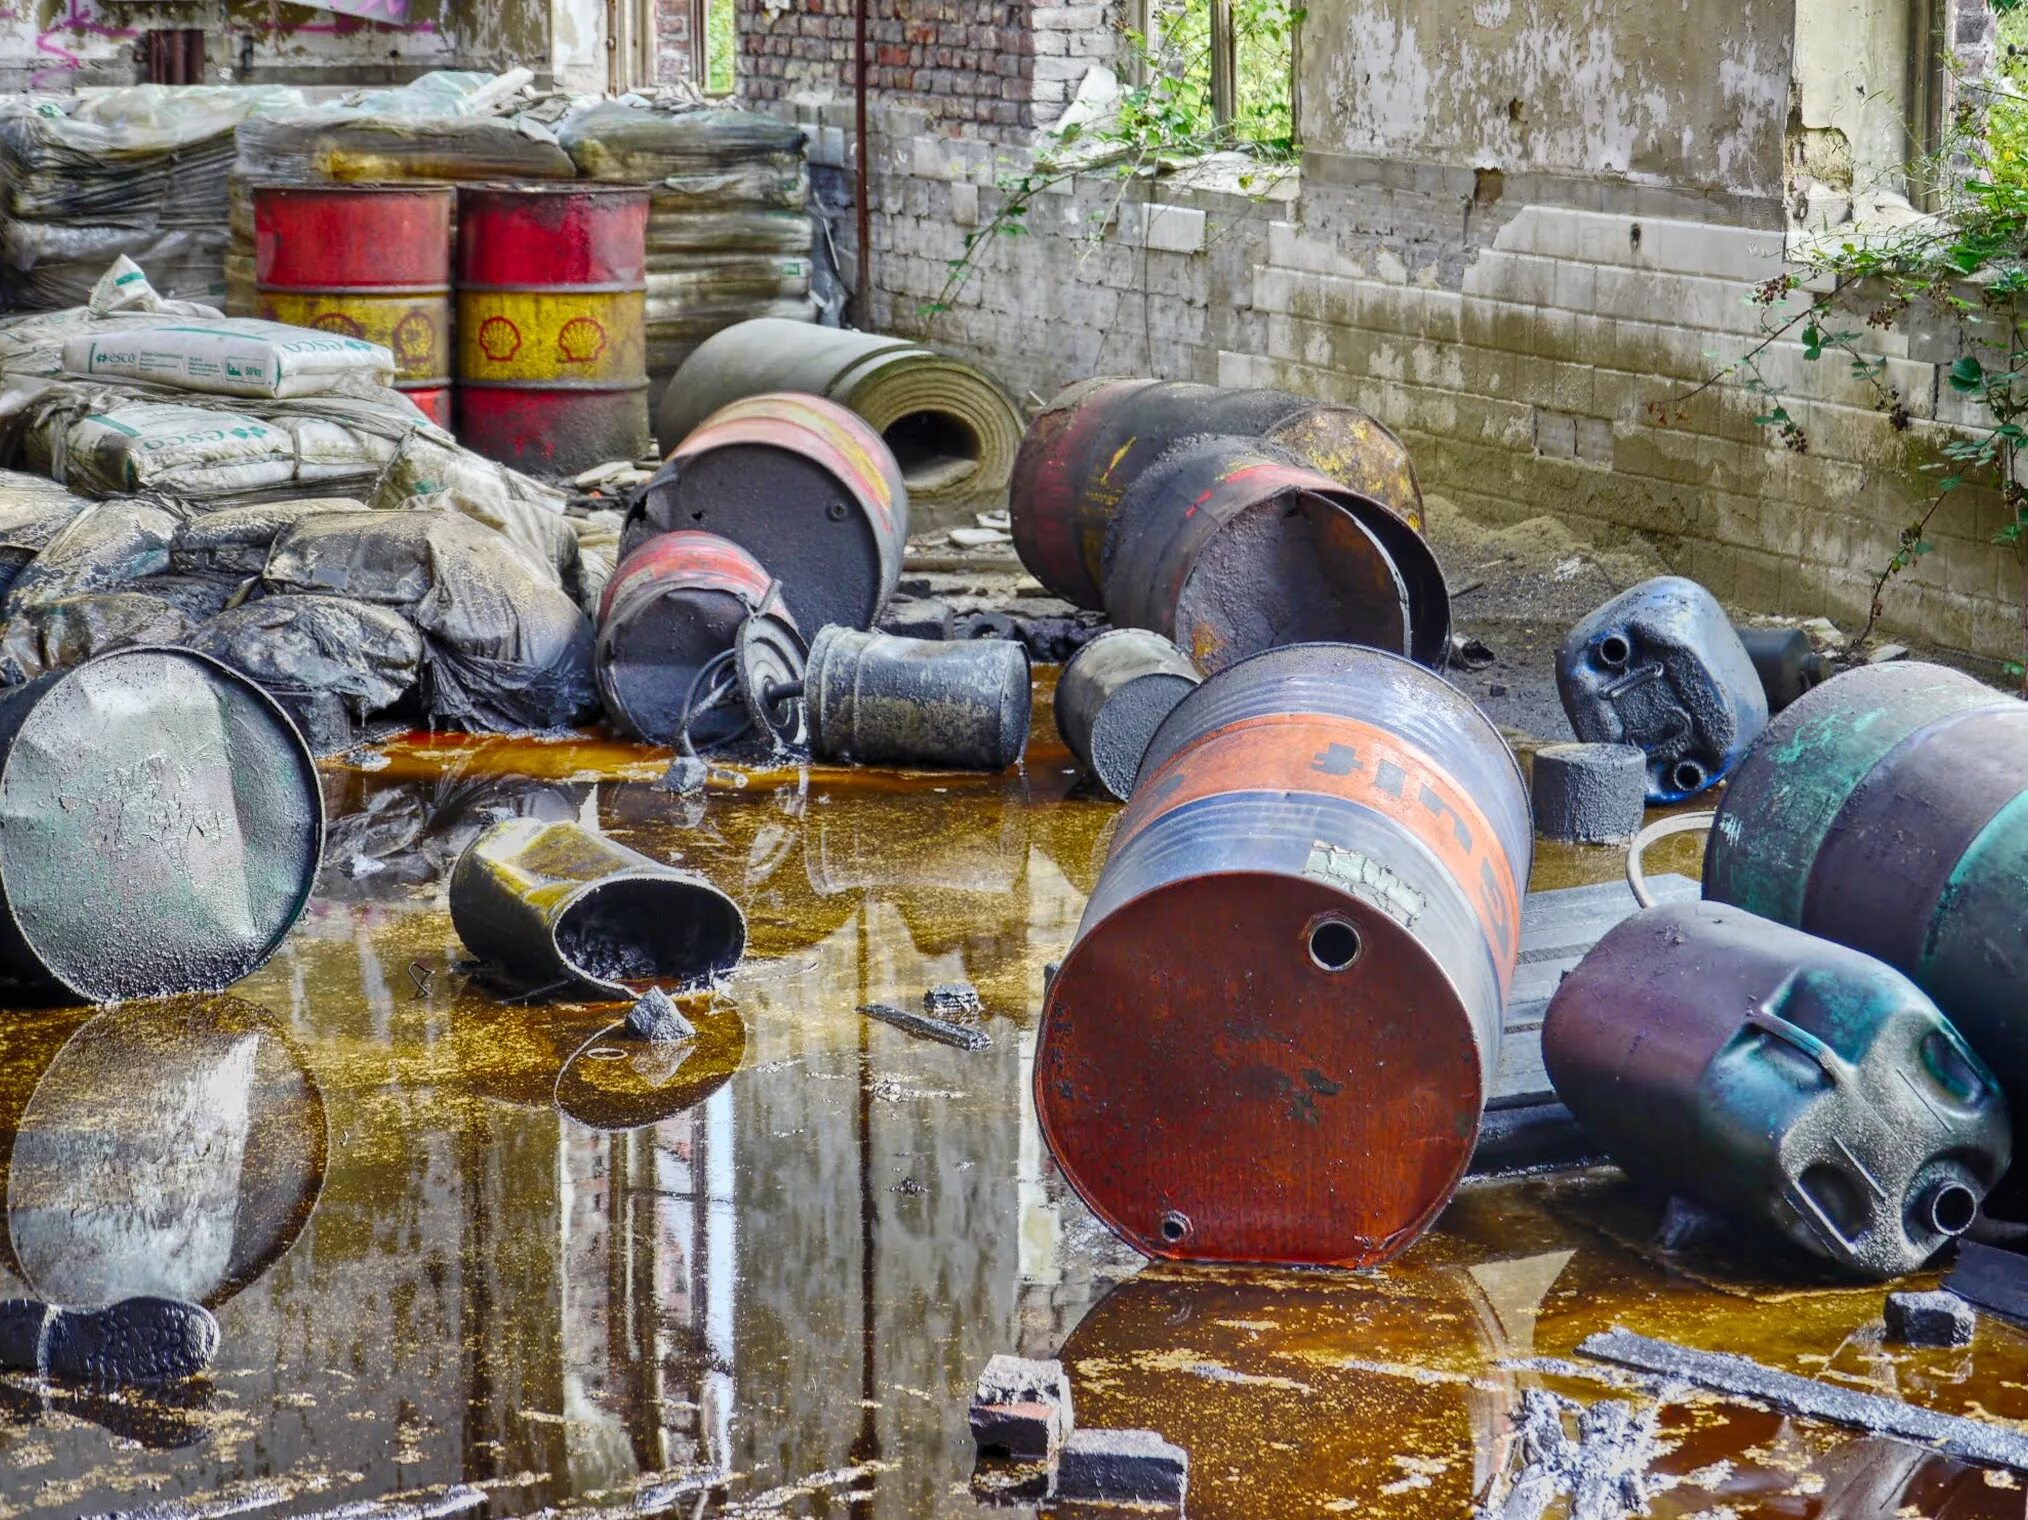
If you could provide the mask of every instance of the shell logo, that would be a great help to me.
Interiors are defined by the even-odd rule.
[[[319,312],[313,319],[311,325],[315,330],[356,339],[363,338],[365,330],[357,320],[341,311]]]
[[[586,364],[596,360],[603,352],[607,343],[607,332],[600,323],[590,317],[578,316],[565,323],[558,333],[558,350],[565,363]]]
[[[506,317],[495,315],[489,317],[482,323],[477,336],[480,348],[487,358],[497,363],[512,359],[522,347],[522,335],[517,325]]]
[[[434,363],[437,349],[436,325],[427,311],[412,309],[393,327],[391,344],[398,366],[404,369],[422,369]]]

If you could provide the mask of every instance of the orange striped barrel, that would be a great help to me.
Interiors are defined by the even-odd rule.
[[[1124,1239],[1152,1256],[1199,1261],[1369,1266],[1406,1250],[1451,1196],[1471,1155],[1497,1058],[1504,1003],[1517,962],[1520,909],[1532,859],[1532,825],[1520,768],[1494,726],[1453,687],[1407,659],[1349,645],[1305,644],[1270,650],[1215,674],[1182,701],[1157,731],[1073,945],[1048,989],[1035,1065],[1034,1096],[1045,1142],[1079,1195]]]
[[[258,314],[266,319],[362,339],[389,348],[396,360],[396,385],[433,421],[448,427],[451,419],[452,243],[454,192],[446,186],[320,186],[258,187],[254,201]]]
[[[535,474],[569,475],[608,461],[640,459],[651,447],[647,408],[645,235],[649,202],[645,188],[568,185],[467,188],[461,192],[458,247],[459,439],[477,452]]]

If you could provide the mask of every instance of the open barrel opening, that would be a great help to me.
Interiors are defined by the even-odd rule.
[[[1362,949],[1362,941],[1356,928],[1345,920],[1331,916],[1317,922],[1309,929],[1308,944],[1310,958],[1320,969],[1330,972],[1343,971],[1355,963]]]
[[[690,983],[735,965],[744,949],[745,926],[735,905],[708,884],[660,878],[619,878],[595,884],[559,920],[554,934],[561,958],[587,978],[608,983]]]
[[[1934,1188],[1928,1196],[1924,1210],[1925,1222],[1937,1233],[1952,1237],[1960,1236],[1972,1225],[1979,1201],[1969,1188],[1959,1183],[1945,1182]]]
[[[983,455],[982,441],[968,422],[954,413],[925,408],[901,415],[884,430],[882,437],[892,451],[911,492],[930,492],[947,489],[977,472]]]

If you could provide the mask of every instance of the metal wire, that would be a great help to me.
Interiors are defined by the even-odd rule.
[[[1641,908],[1646,909],[1656,906],[1656,900],[1649,889],[1642,862],[1646,849],[1662,838],[1677,834],[1709,831],[1717,815],[1714,810],[1675,816],[1657,821],[1643,828],[1630,843],[1626,867],[1628,884]]]

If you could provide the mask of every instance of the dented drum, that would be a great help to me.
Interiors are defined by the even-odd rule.
[[[821,758],[998,771],[1019,761],[1026,747],[1032,703],[1030,663],[1024,646],[1011,640],[928,641],[826,626],[811,644],[804,681],[811,750]]]
[[[1106,615],[1117,626],[1149,629],[1171,640],[1208,674],[1272,647],[1318,641],[1357,643],[1441,665],[1449,647],[1447,612],[1436,640],[1388,551],[1361,521],[1355,495],[1291,459],[1238,438],[1214,437],[1182,441],[1140,477],[1112,515],[1102,557]]]
[[[1111,796],[1122,801],[1131,793],[1145,750],[1162,721],[1203,678],[1193,663],[1167,639],[1143,629],[1112,629],[1083,646],[1064,667],[1054,692],[1054,714],[1058,732],[1080,765]]]
[[[1050,590],[1084,608],[1103,607],[1101,558],[1111,513],[1142,472],[1184,438],[1208,435],[1240,436],[1285,449],[1320,473],[1378,504],[1368,529],[1388,538],[1388,517],[1412,540],[1421,527],[1421,495],[1407,451],[1391,432],[1363,412],[1271,389],[1230,389],[1192,383],[1133,379],[1101,379],[1077,383],[1058,394],[1030,426],[1016,459],[1010,493],[1012,532],[1023,564]],[[1417,578],[1435,567],[1426,550],[1403,544],[1395,557]]]
[[[1883,1279],[1911,1272],[1970,1225],[1979,1203],[2008,1166],[2009,1114],[1994,1078],[1934,1004],[1904,976],[1870,957],[1722,904],[1696,901],[1649,909],[1618,925],[1564,978],[1549,1005],[1542,1036],[1544,1061],[1557,1093],[1589,1133],[1630,1173],[1724,1215],[1768,1230],[1856,1275]]]
[[[897,586],[908,528],[908,496],[895,456],[874,429],[849,410],[815,396],[776,392],[734,402],[714,413],[678,444],[631,514],[624,539],[629,552],[658,533],[691,528],[718,535],[748,550],[782,582],[784,603],[802,628],[812,630],[831,624],[860,629],[871,627]]]
[[[568,185],[464,188],[459,200],[458,370],[460,442],[489,458],[544,476],[573,474],[609,461],[638,459],[651,448],[647,409],[645,239],[649,197],[646,189]]]
[[[267,962],[306,907],[321,859],[325,816],[314,762],[297,731],[278,705],[254,683],[207,656],[179,649],[134,646],[12,688],[0,700],[0,972],[22,998],[99,1002],[224,988]]]
[[[455,191],[448,187],[359,185],[295,187],[257,187],[254,192],[256,276],[260,317],[384,345],[396,359],[396,385],[434,424],[451,426],[452,247]]]
[[[449,904],[455,929],[469,950],[538,991],[571,991],[580,996],[619,998],[644,985],[688,985],[734,967],[745,950],[745,919],[731,899],[704,880],[651,859],[576,825],[518,818],[502,820],[479,835],[458,860],[449,883]]]
[[[1735,772],[1720,806],[1706,848],[1704,895],[1860,950],[1906,973],[1944,1012],[1999,1077],[2017,1113],[2028,1113],[2028,945],[2019,922],[2028,895],[2028,706],[1948,668],[1912,661],[1852,670],[1808,692],[1775,719]]]
[[[1355,646],[1313,644],[1274,649],[1211,677],[1172,712],[1154,738],[1076,939],[1048,990],[1034,1072],[1040,1128],[1057,1162],[1084,1200],[1123,1238],[1150,1255],[1205,1261],[1372,1265],[1406,1250],[1452,1194],[1471,1154],[1498,1054],[1503,1004],[1516,964],[1520,904],[1531,864],[1532,834],[1522,771],[1494,726],[1454,688],[1408,660]]]
[[[741,623],[766,603],[774,580],[750,554],[726,540],[705,532],[674,532],[655,537],[627,556],[605,587],[600,606],[593,670],[608,717],[625,733],[654,744],[674,744],[697,677],[707,662],[733,648]],[[744,715],[721,706],[699,714],[691,723],[691,738],[702,746],[731,740],[745,725]]]

